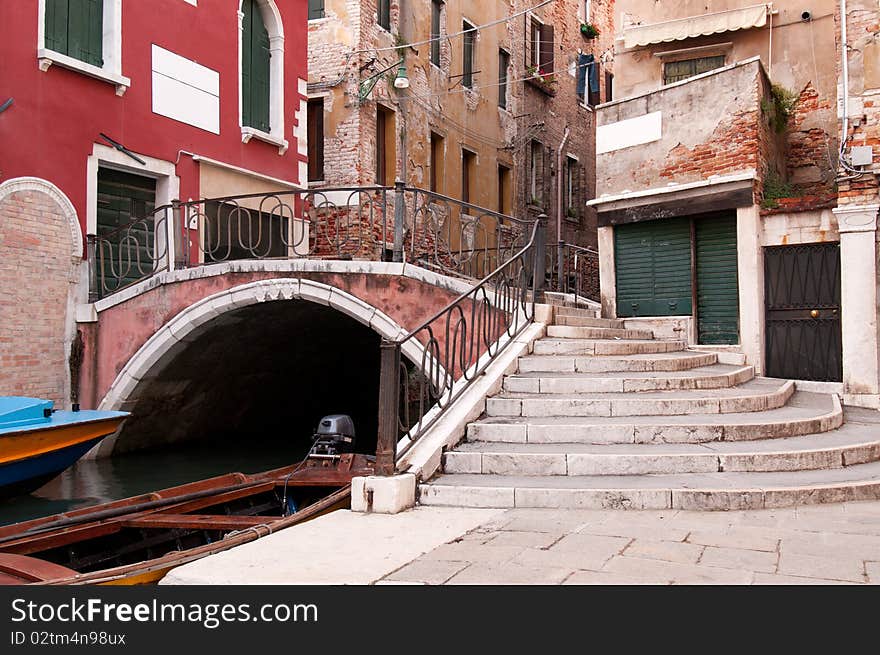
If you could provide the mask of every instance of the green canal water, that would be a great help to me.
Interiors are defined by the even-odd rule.
[[[218,444],[198,444],[172,450],[133,453],[99,460],[81,461],[41,488],[29,495],[0,500],[0,526],[128,497],[231,472],[255,473],[296,463],[304,457],[310,444],[300,439],[267,441],[265,437],[255,438],[243,437],[237,441]]]

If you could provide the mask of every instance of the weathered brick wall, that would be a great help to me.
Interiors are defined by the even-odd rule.
[[[843,180],[838,185],[838,206],[872,204],[880,202],[880,183],[877,178],[880,173],[880,4],[875,0],[851,0],[847,5],[847,43],[849,48],[850,106],[849,146],[870,146],[873,150],[873,164],[866,169],[866,174],[855,179]],[[839,5],[835,11],[838,51],[841,39]],[[847,171],[839,170],[842,176],[848,175]]]
[[[557,242],[556,223],[557,183],[563,178],[558,174],[557,154],[567,127],[570,134],[563,155],[572,154],[578,159],[580,166],[580,200],[576,203],[575,216],[564,216],[562,222],[562,239],[568,242],[592,246],[597,244],[595,211],[582,205],[596,195],[594,113],[582,105],[577,96],[576,61],[579,52],[593,54],[597,61],[602,61],[599,77],[601,99],[607,99],[605,71],[612,72],[613,20],[613,2],[593,2],[590,21],[599,28],[600,36],[594,39],[586,39],[580,32],[583,3],[576,0],[559,0],[536,11],[535,16],[554,27],[554,82],[551,86],[554,95],[549,95],[528,81],[518,83],[521,100],[514,153],[517,171],[516,204],[518,214],[533,218],[542,212],[550,216],[548,238],[549,243]],[[528,15],[511,21],[516,51],[512,55],[518,80],[526,77],[530,43]],[[533,203],[530,175],[531,144],[533,139],[540,142],[543,147],[543,164],[540,168],[536,194],[538,202]],[[523,10],[535,3],[522,1],[515,3],[517,11]]]
[[[753,61],[681,85],[669,87],[600,108],[597,112],[600,127],[660,111],[662,120],[662,137],[649,143],[616,149],[597,156],[598,194],[613,194],[665,187],[669,184],[702,181],[713,175],[724,175],[754,170],[761,174],[771,165],[778,166],[781,146],[761,113],[761,99],[767,92],[768,86],[758,61]]]
[[[59,408],[67,405],[68,363],[65,347],[69,316],[68,309],[71,286],[77,284],[77,263],[72,258],[71,230],[65,211],[48,195],[40,191],[29,190],[15,192],[0,198],[0,395],[20,395],[52,399]]]

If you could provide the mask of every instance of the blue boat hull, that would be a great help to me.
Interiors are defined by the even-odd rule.
[[[0,497],[29,493],[37,489],[72,465],[102,439],[103,435],[96,438],[46,453],[25,459],[0,465]]]

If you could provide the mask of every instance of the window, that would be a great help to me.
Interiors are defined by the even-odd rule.
[[[543,148],[541,142],[532,140],[530,150],[529,173],[529,184],[530,204],[541,206],[542,202],[543,188],[541,176],[543,175]]]
[[[676,61],[672,61],[664,63],[663,68],[664,84],[670,84],[725,66],[725,55],[714,56]]]
[[[614,76],[612,73],[605,71],[605,102],[609,102],[613,100],[613,80]]]
[[[323,99],[308,100],[307,130],[308,148],[308,181],[322,181],[324,177],[324,103]]]
[[[325,13],[324,0],[309,0],[308,5],[308,20],[320,19],[325,17]]]
[[[102,268],[102,279],[108,290],[125,286],[138,280],[152,272],[155,234],[154,213],[156,202],[156,179],[132,174],[102,167],[97,170],[97,231],[99,250],[96,254],[99,264]],[[101,241],[101,237],[127,226],[125,240],[109,238]]]
[[[429,173],[430,177],[429,181],[430,187],[430,191],[442,193],[444,188],[443,179],[444,141],[443,137],[431,131],[430,140],[430,169]]]
[[[463,68],[462,85],[467,88],[473,88],[473,82],[475,50],[476,32],[473,25],[464,20],[463,25],[463,58]]]
[[[204,207],[204,254],[206,262],[215,262],[248,259],[285,257],[288,253],[289,218],[280,213],[273,212],[271,207],[256,205],[251,207],[242,206],[235,202],[206,201]]]
[[[380,106],[377,110],[376,125],[376,184],[389,186],[394,183],[395,167],[395,120],[393,111]]]
[[[442,4],[441,0],[432,0],[431,32],[430,57],[431,62],[438,67],[441,65],[440,58],[440,42],[441,18]]]
[[[497,211],[502,214],[509,215],[511,212],[510,202],[511,194],[511,168],[502,164],[498,164],[498,196]]]
[[[510,54],[501,48],[499,51],[499,82],[498,86],[499,90],[498,103],[499,107],[503,108],[507,108],[508,78],[508,71],[510,60]]]
[[[462,148],[462,179],[461,200],[465,203],[471,203],[471,193],[476,164],[476,154],[468,150]]]
[[[566,217],[573,219],[578,217],[581,203],[580,192],[580,176],[579,163],[577,159],[571,156],[567,156],[565,166],[565,175],[564,202],[566,210]]]
[[[550,75],[554,70],[554,30],[552,25],[543,24],[535,19],[532,18],[530,32],[529,67],[543,75]]]
[[[103,0],[46,0],[45,11],[45,42],[46,48],[98,67],[103,67]]]
[[[379,26],[390,31],[391,24],[390,11],[390,0],[378,0],[377,7],[377,21]]]
[[[591,0],[584,0],[583,5],[583,9],[584,11],[583,16],[583,22],[587,23],[591,22]]]
[[[241,74],[242,96],[242,125],[254,128],[266,133],[270,133],[270,53],[269,36],[257,0],[244,0],[242,4],[243,16],[242,43],[242,69]]]

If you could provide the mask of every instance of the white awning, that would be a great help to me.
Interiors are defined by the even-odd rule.
[[[636,25],[624,29],[625,47],[629,48],[651,44],[675,41],[700,36],[752,28],[761,27],[767,23],[768,5],[762,4],[745,8],[707,14],[646,25]]]

